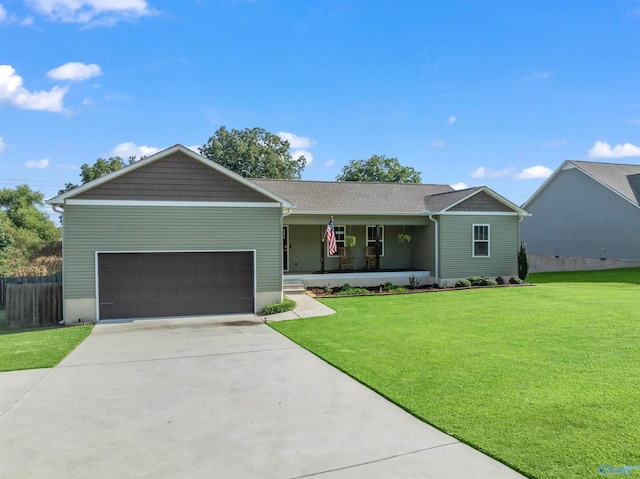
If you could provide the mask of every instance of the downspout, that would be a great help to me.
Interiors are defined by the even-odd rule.
[[[432,214],[429,214],[429,219],[435,223],[435,284],[438,285],[439,283],[439,240],[438,221],[434,218]]]
[[[63,214],[64,211],[62,209],[58,209],[58,206],[54,204],[50,205],[53,211],[59,214]]]
[[[66,304],[63,296],[63,319],[58,323],[61,325],[65,325],[66,321]],[[64,210],[59,208],[56,204],[52,204],[50,205],[53,211],[61,215],[64,213]],[[62,239],[64,244],[64,233]],[[64,269],[64,260],[63,262],[63,271]],[[64,273],[63,275],[63,282],[64,280]]]

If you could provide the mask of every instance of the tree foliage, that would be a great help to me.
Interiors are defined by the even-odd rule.
[[[373,155],[367,160],[351,160],[349,164],[343,167],[341,174],[335,178],[339,181],[382,182],[417,183],[421,182],[421,174],[412,167],[401,166],[397,158],[388,158],[383,155]]]
[[[92,166],[86,163],[81,166],[80,176],[83,184],[96,179],[120,169],[126,165],[125,161],[120,156],[106,158],[98,158]],[[59,190],[58,194],[64,193],[78,187],[79,185],[72,183],[66,183],[63,189]],[[128,164],[133,164],[136,160],[136,156],[129,157]]]
[[[36,271],[31,267],[39,256],[59,255],[60,247],[60,231],[50,219],[46,213],[37,208],[44,206],[43,194],[32,190],[26,185],[21,185],[13,189],[3,188],[0,192],[0,274],[14,275],[31,274]],[[37,268],[38,272],[49,272],[42,268]]]
[[[223,125],[200,149],[200,153],[204,156],[226,168],[246,178],[295,179],[299,179],[307,161],[303,155],[294,159],[289,151],[290,147],[289,142],[261,128],[256,128],[240,130],[233,129],[229,131]]]

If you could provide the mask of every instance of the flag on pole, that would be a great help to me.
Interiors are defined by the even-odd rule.
[[[335,235],[333,223],[333,218],[331,218],[328,224],[326,234],[328,241],[328,251],[331,256],[337,252],[336,236]]]

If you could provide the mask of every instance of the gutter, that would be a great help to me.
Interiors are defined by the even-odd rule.
[[[438,285],[439,281],[439,237],[438,224],[439,226],[438,220],[435,219],[432,214],[429,214],[428,218],[435,223],[435,284]]]

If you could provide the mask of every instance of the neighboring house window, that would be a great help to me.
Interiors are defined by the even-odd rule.
[[[375,247],[376,243],[376,226],[367,226],[367,247]],[[380,256],[384,256],[384,226],[380,226],[381,231],[380,235],[381,251]]]
[[[334,231],[336,238],[336,244],[337,248],[341,248],[345,247],[345,226],[338,226],[334,225]],[[327,244],[327,255],[330,256],[338,256],[339,250],[333,255],[329,255],[328,250],[328,241]]]
[[[490,235],[490,225],[473,225],[473,257],[489,257],[490,255],[489,243]]]

